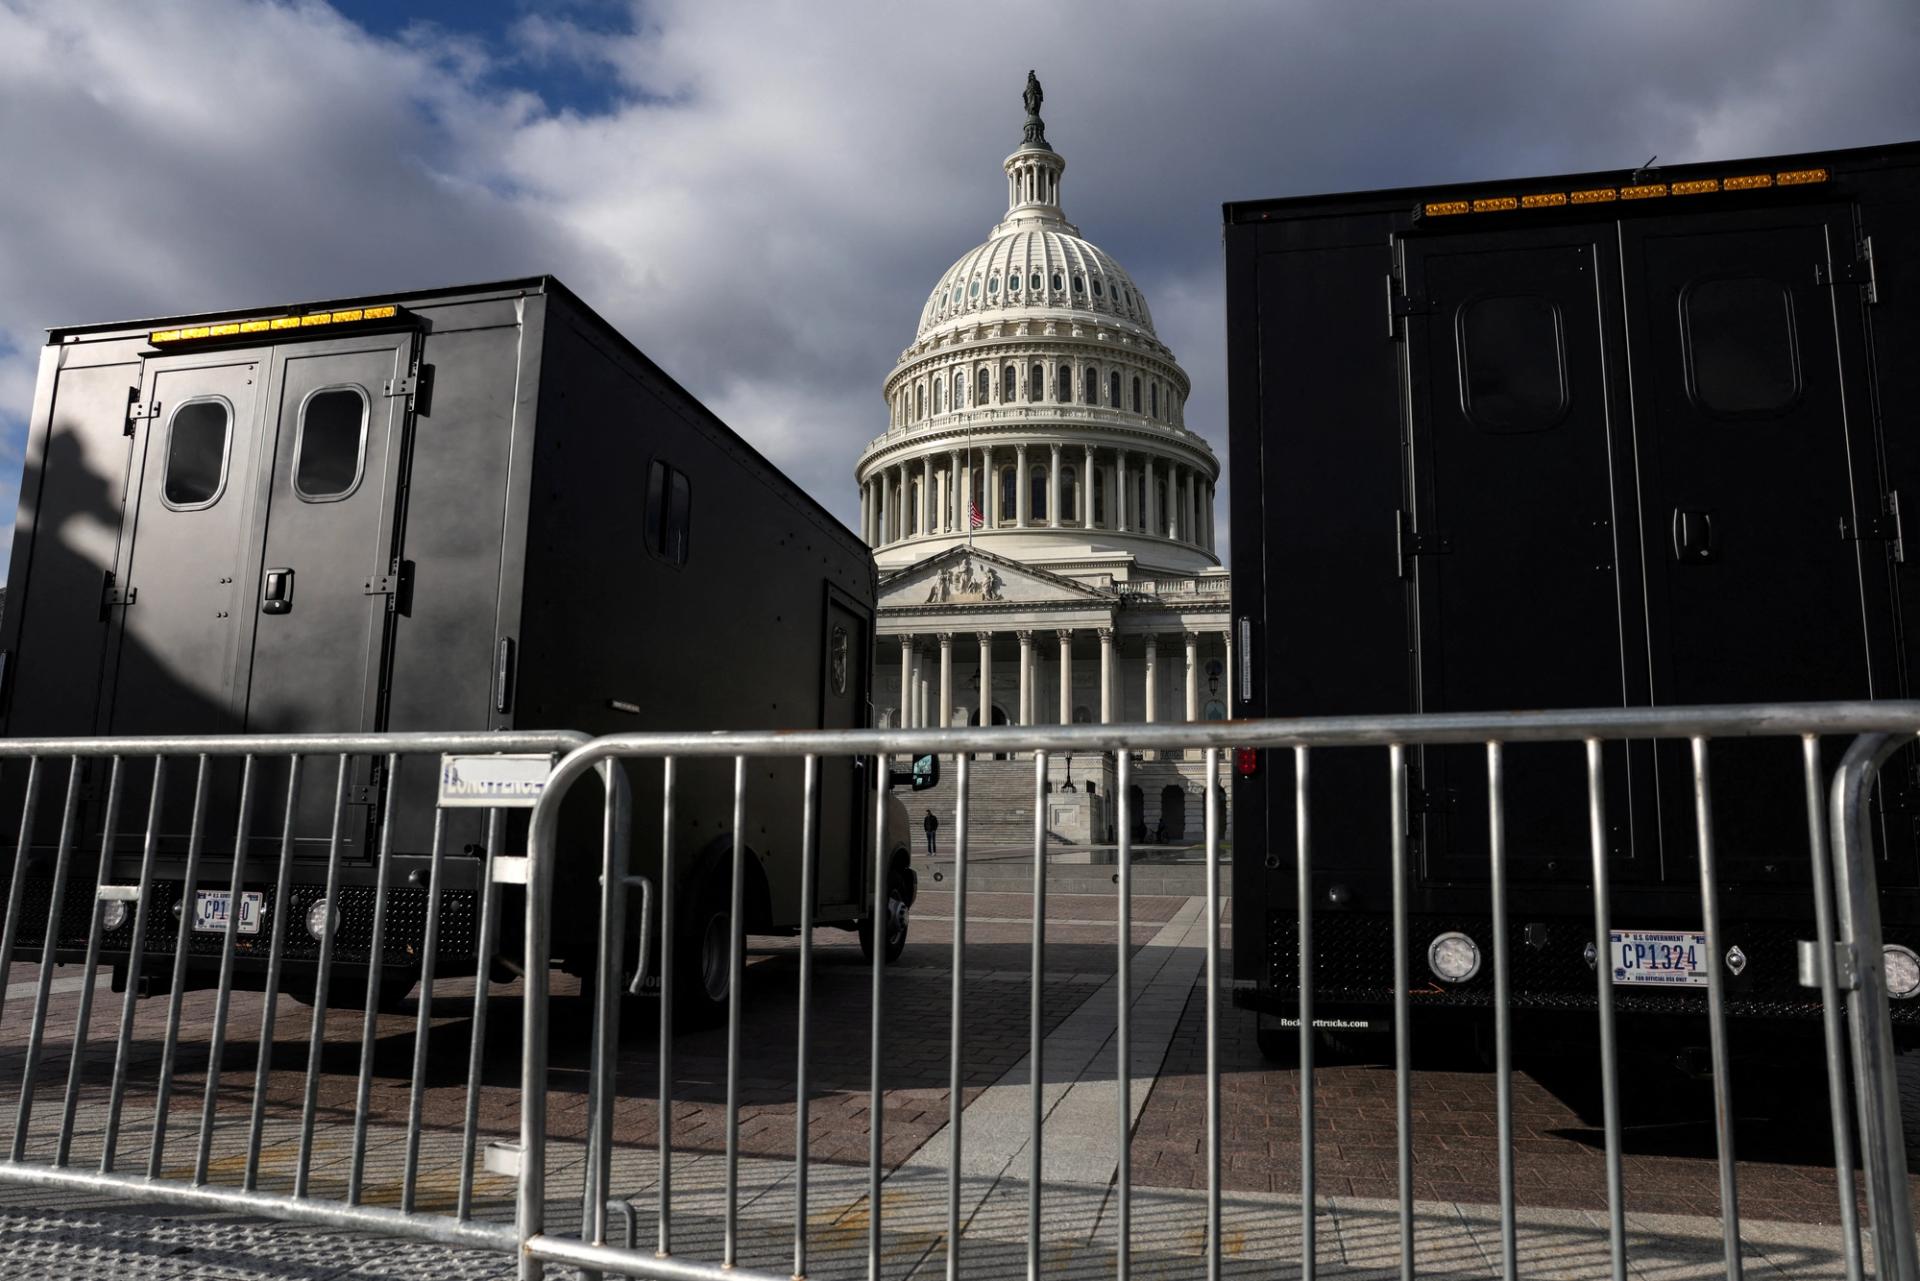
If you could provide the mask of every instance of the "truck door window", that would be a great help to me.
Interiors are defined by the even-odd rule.
[[[654,556],[676,567],[686,564],[690,543],[690,519],[691,499],[690,482],[686,474],[656,458],[650,465],[646,495],[645,537],[648,549]]]
[[[184,511],[211,507],[219,498],[225,483],[232,422],[232,409],[224,399],[205,398],[185,402],[175,409],[169,424],[162,497],[167,507]]]
[[[1456,320],[1463,413],[1478,426],[1494,433],[1523,433],[1550,429],[1562,419],[1568,409],[1562,317],[1553,300],[1533,294],[1474,298],[1459,309]]]
[[[1734,418],[1769,415],[1785,410],[1800,398],[1801,382],[1792,300],[1787,290],[1778,282],[1760,277],[1704,279],[1688,286],[1682,297],[1682,330],[1689,397],[1702,409],[1719,417]]]
[[[293,485],[297,495],[308,502],[337,501],[352,493],[360,479],[365,449],[368,401],[358,387],[331,387],[310,393],[301,409],[295,453]]]

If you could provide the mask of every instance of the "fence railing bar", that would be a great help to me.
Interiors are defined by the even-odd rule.
[[[1703,923],[1707,954],[1709,1028],[1725,1261],[1729,1281],[1741,1281],[1742,1265],[1730,1080],[1730,1059],[1726,1039],[1725,978],[1725,941],[1720,913],[1717,872],[1712,827],[1708,740],[1696,735],[1690,739]]]
[[[1206,1238],[1207,1244],[1207,1281],[1219,1281],[1221,1257],[1221,1128],[1219,1047],[1220,949],[1220,920],[1221,910],[1219,872],[1221,828],[1219,773],[1219,748],[1208,748],[1205,757],[1207,784],[1205,818],[1206,896],[1206,1093],[1208,1173]]]
[[[1508,1281],[1517,1278],[1517,1247],[1513,1131],[1511,995],[1507,889],[1508,857],[1505,825],[1503,745],[1495,739],[1486,745],[1489,810],[1489,847],[1491,882],[1492,942],[1495,994],[1495,1037],[1499,1186],[1503,1277]]]
[[[343,832],[352,758],[344,753],[337,756],[336,782],[329,841],[328,863],[318,961],[314,984],[314,1003],[310,1026],[308,1062],[304,1085],[301,1129],[296,1164],[294,1196],[305,1197],[308,1191],[321,1066],[326,1039],[327,1003],[335,944],[343,918],[339,903]]]
[[[497,940],[500,890],[494,875],[501,853],[502,811],[488,810],[485,844],[485,868],[480,906],[481,915],[475,953],[475,988],[470,1033],[467,1091],[464,1101],[460,1176],[456,1200],[456,1217],[463,1222],[471,1218],[474,1171],[478,1147],[478,1132],[488,1014],[491,991],[491,966]]]
[[[1392,879],[1392,917],[1394,1004],[1395,1091],[1400,1243],[1400,1270],[1402,1281],[1414,1281],[1413,1153],[1411,1091],[1411,983],[1409,946],[1407,789],[1408,777],[1405,745],[1396,743],[1389,747],[1390,872]]]
[[[883,756],[872,758],[874,785],[872,914],[869,927],[872,943],[869,1046],[870,1060],[869,1106],[868,1232],[868,1281],[879,1281],[881,1265],[882,1217],[881,1185],[883,1174],[884,1104],[882,1075],[884,1006],[885,930],[889,851],[886,836],[888,758]]]
[[[55,1166],[68,1165],[87,1048],[103,929],[103,904],[96,892],[111,879],[114,834],[117,826],[121,795],[122,757],[114,756],[111,760],[108,794],[102,831],[101,850],[90,907],[87,951],[82,971],[82,984],[68,1064],[68,1076],[57,1140]]]
[[[1028,1281],[1038,1281],[1040,1273],[1043,1173],[1044,1063],[1044,983],[1047,831],[1045,798],[1049,755],[1044,751],[1034,752],[1033,911],[1031,933],[1030,1014],[1029,1171],[1027,1242]]]
[[[70,863],[75,815],[80,791],[81,757],[69,757],[68,784],[56,854],[55,869],[35,991],[35,996],[11,1150],[11,1159],[16,1162],[23,1160],[33,1104],[35,1081],[43,1048],[44,1030]]]
[[[1588,738],[1586,749],[1590,845],[1591,849],[1596,988],[1608,1196],[1610,1265],[1613,1281],[1627,1281],[1625,1205],[1618,1071],[1618,1057],[1611,958],[1609,844],[1606,818],[1603,743]]]
[[[1131,1221],[1131,1065],[1132,946],[1131,931],[1132,891],[1132,853],[1130,835],[1124,828],[1120,833],[1117,853],[1116,952],[1116,992],[1117,1002],[1115,1031],[1116,1081],[1116,1165],[1115,1184],[1117,1207],[1115,1251],[1116,1281],[1128,1281],[1130,1274]],[[1125,754],[1121,755],[1117,786],[1123,796],[1131,784],[1129,763]],[[1036,797],[1036,804],[1044,809],[1044,797]]]
[[[1317,1273],[1316,1210],[1315,1082],[1313,1011],[1313,938],[1311,836],[1309,804],[1310,761],[1308,747],[1296,746],[1293,752],[1295,767],[1296,872],[1299,1031],[1299,1104],[1301,1133],[1302,1241],[1302,1281],[1310,1281]]]
[[[1852,1124],[1847,1104],[1849,1087],[1841,1004],[1834,966],[1835,933],[1833,875],[1818,735],[1807,734],[1802,741],[1817,954],[1817,975],[1822,997],[1822,1020],[1841,1232],[1844,1241],[1847,1281],[1863,1281],[1863,1260],[1854,1182],[1855,1149]]]
[[[99,1173],[111,1174],[116,1160],[121,1114],[132,1051],[132,1033],[140,987],[160,822],[164,799],[166,757],[155,757],[148,819],[143,845],[137,897],[133,910],[132,934],[127,965],[127,975],[117,1036],[114,1068],[110,1087]]]
[[[385,805],[377,856],[375,895],[362,1023],[362,1040],[350,1156],[347,1204],[360,1204],[365,1168],[368,1119],[370,1109],[373,1056],[375,1047],[382,990],[385,935],[388,912],[397,798],[399,794],[399,755],[391,752],[386,758],[384,775]]]
[[[236,944],[243,903],[242,897],[254,803],[255,755],[247,754],[243,759],[232,871],[229,883],[226,927],[222,932],[222,953],[213,1018],[209,1035],[208,1062],[195,1161],[193,1181],[197,1186],[207,1181],[226,1032],[236,960]]]
[[[270,1086],[278,1001],[291,906],[290,900],[295,828],[301,773],[306,759],[296,753],[288,756],[288,779],[275,888],[272,902],[268,965],[265,977],[254,1086],[249,1123],[247,1156],[242,1189],[252,1192],[257,1184],[266,1106]]]
[[[804,758],[799,949],[799,963],[796,1064],[795,1159],[794,1277],[807,1275],[807,1246],[809,1150],[811,1035],[813,968],[813,922],[817,880],[820,757],[810,754]]]
[[[23,796],[19,832],[10,880],[3,925],[0,925],[0,977],[9,973],[17,940],[24,896],[23,889],[42,776],[41,757],[35,756],[28,760],[28,772]],[[4,1013],[7,985],[0,981],[0,1014]]]
[[[955,812],[954,892],[950,976],[949,1096],[946,1281],[960,1281],[961,1221],[961,1174],[963,1147],[964,1081],[964,1012],[968,861],[969,857],[970,755],[956,755],[957,770]]]
[[[196,907],[198,874],[203,845],[211,757],[203,753],[197,757],[195,789],[189,832],[188,852],[182,878],[181,896],[176,908],[178,917],[166,1026],[161,1053],[147,1174],[153,1180],[161,1176],[185,985],[186,969]]]
[[[1830,790],[1837,915],[1840,940],[1854,955],[1855,984],[1847,996],[1854,1085],[1877,1276],[1906,1279],[1920,1276],[1920,1250],[1916,1243],[1903,1132],[1902,1101],[1896,1075],[1877,885],[1877,873],[1872,835],[1874,790],[1879,769],[1895,750],[1914,741],[1912,731],[1897,735],[1864,734],[1848,749]]]
[[[676,761],[672,755],[662,758],[661,896],[659,989],[658,1084],[658,1164],[657,1257],[664,1259],[672,1257],[672,1179],[673,1009],[675,993],[676,917],[675,831]]]
[[[584,1170],[581,1239],[599,1245],[606,1244],[611,1176],[613,1107],[617,1090],[616,1062],[620,1041],[623,955],[626,947],[625,908],[629,885],[625,815],[618,813],[626,794],[615,782],[624,767],[611,757],[597,765],[603,783],[600,937],[596,959],[593,1027],[588,1094],[589,1144]],[[582,1281],[599,1281],[600,1273],[588,1269]],[[640,945],[646,945],[646,930],[643,922]],[[643,912],[650,906],[643,897]]]
[[[730,1269],[737,1264],[739,1078],[744,936],[746,857],[746,813],[745,804],[747,757],[735,756],[734,766],[728,950],[727,1035],[725,1098],[725,1154],[723,1240],[723,1266]],[[884,950],[883,918],[876,917],[874,932],[876,961]]]
[[[422,946],[422,962],[409,1099],[405,1155],[403,1168],[401,1210],[412,1214],[415,1206],[433,1000],[442,912],[445,833],[445,810],[435,806],[427,882],[428,899]]]

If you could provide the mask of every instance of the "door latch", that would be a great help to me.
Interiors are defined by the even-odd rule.
[[[282,567],[265,570],[261,612],[265,614],[278,615],[289,613],[291,609],[294,572],[292,568]]]

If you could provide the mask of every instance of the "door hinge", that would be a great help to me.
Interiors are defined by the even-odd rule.
[[[1414,530],[1410,513],[1403,509],[1396,511],[1396,537],[1399,577],[1410,577],[1410,560],[1415,557],[1445,555],[1451,552],[1450,539],[1444,535],[1419,533]]]
[[[401,560],[391,563],[388,573],[370,578],[363,583],[363,595],[388,597],[388,611],[409,612],[414,563],[410,560]]]
[[[1899,563],[1904,563],[1903,533],[1898,490],[1888,491],[1882,502],[1883,512],[1857,521],[1843,515],[1839,521],[1841,538],[1846,541],[1881,541],[1889,543],[1893,559]]]
[[[404,376],[386,381],[383,394],[390,398],[408,398],[415,414],[428,415],[432,388],[434,370],[432,365],[415,363]]]
[[[1861,286],[1865,292],[1865,301],[1871,305],[1880,302],[1877,285],[1877,276],[1871,236],[1861,241],[1852,260],[1835,263],[1830,266],[1817,264],[1815,270],[1816,283],[1833,287],[1841,285]]]
[[[128,394],[128,406],[123,428],[123,435],[132,436],[141,420],[155,419],[159,416],[161,405],[157,399],[150,404],[144,405],[140,404],[140,387],[130,387]]]
[[[105,621],[111,608],[128,606],[135,602],[138,588],[117,586],[113,571],[106,571],[103,575],[103,581],[101,601],[101,620]]]
[[[1388,326],[1388,337],[1397,339],[1403,336],[1398,320],[1404,317],[1429,314],[1432,308],[1429,300],[1422,296],[1408,293],[1394,275],[1388,274],[1386,278]]]

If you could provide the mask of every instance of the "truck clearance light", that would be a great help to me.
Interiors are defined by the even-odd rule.
[[[384,305],[260,318],[154,331],[149,334],[149,342],[155,346],[175,346],[203,341],[242,338],[253,335],[326,326],[343,326],[395,320],[405,315],[401,307]]]
[[[1773,173],[1687,180],[1670,184],[1648,183],[1560,192],[1544,192],[1425,202],[1416,208],[1420,217],[1435,217],[1526,210],[1728,192],[1734,192],[1829,182],[1831,172],[1823,167]]]
[[[1235,770],[1240,777],[1251,777],[1257,772],[1258,764],[1257,749],[1249,747],[1242,747],[1234,749]]]

